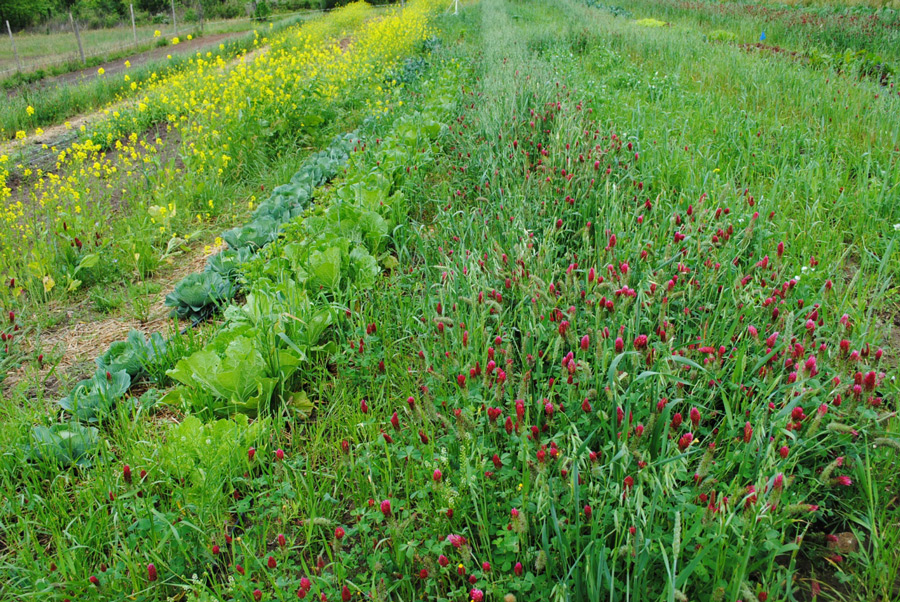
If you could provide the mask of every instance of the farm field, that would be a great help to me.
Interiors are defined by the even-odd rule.
[[[454,8],[436,0],[415,0],[381,11],[360,2],[255,37],[251,47],[195,59],[156,79],[35,155],[31,128],[0,157],[0,334],[0,600],[387,600],[497,601],[664,600],[894,600],[900,598],[900,424],[898,418],[900,175],[900,91],[896,85],[898,14],[891,8],[638,0],[468,0]]]
[[[140,25],[133,31],[129,25],[104,29],[88,29],[80,32],[86,55],[97,56],[120,52],[132,48],[138,51],[151,48],[162,40],[178,37],[183,41],[189,35],[198,33],[200,29],[199,22],[180,23],[176,33],[170,23]],[[65,32],[43,33],[17,33],[14,38],[19,58],[25,70],[58,67],[69,61],[76,63],[80,61],[75,34],[70,30]],[[211,35],[249,31],[260,25],[247,18],[211,22],[204,26],[204,35]],[[0,75],[9,76],[17,67],[13,46],[6,37],[0,46]]]
[[[257,23],[255,29],[203,34],[196,37],[188,33],[180,37],[160,38],[166,44],[137,54],[126,54],[117,59],[31,81],[28,76],[3,80],[6,99],[0,110],[0,141],[0,150],[8,152],[10,140],[26,141],[30,144],[46,144],[53,146],[60,134],[51,126],[64,126],[71,117],[80,122],[88,111],[102,110],[105,116],[159,80],[194,67],[198,60],[213,61],[231,61],[257,48],[262,38],[273,35],[304,20],[314,13],[285,18],[277,22]]]

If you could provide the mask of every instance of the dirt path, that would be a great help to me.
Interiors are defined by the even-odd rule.
[[[78,84],[96,77],[99,69],[103,68],[107,76],[117,75],[126,71],[125,62],[130,62],[131,68],[139,67],[148,63],[164,59],[169,55],[175,56],[188,54],[214,47],[221,43],[247,35],[251,30],[213,34],[190,40],[183,39],[179,44],[174,46],[170,45],[155,48],[90,67],[66,73],[56,76],[47,77],[30,84],[9,89],[6,94],[10,97],[14,97],[26,92],[36,92],[44,89]]]
[[[208,258],[226,248],[225,244],[207,250],[202,245],[175,259],[146,282],[160,285],[160,292],[149,295],[147,319],[142,321],[130,316],[121,314],[101,319],[79,309],[91,302],[88,298],[73,306],[58,307],[56,311],[65,313],[65,318],[51,330],[41,334],[40,345],[45,355],[62,357],[58,364],[39,367],[35,363],[27,362],[10,371],[2,382],[3,391],[7,394],[21,382],[41,383],[45,393],[53,394],[60,383],[85,375],[80,373],[86,362],[90,362],[106,351],[111,343],[125,339],[130,330],[137,330],[148,336],[156,331],[167,337],[172,323],[169,313],[172,309],[164,305],[165,298],[182,278],[192,273],[203,271]],[[76,318],[76,312],[86,314]]]

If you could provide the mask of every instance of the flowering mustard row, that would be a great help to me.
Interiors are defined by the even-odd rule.
[[[141,241],[112,240],[121,220],[148,225],[152,243],[159,245],[221,211],[232,200],[219,194],[221,183],[240,181],[251,176],[261,158],[290,148],[325,120],[324,111],[351,91],[364,95],[370,111],[385,111],[384,78],[412,48],[428,35],[428,15],[435,3],[425,0],[409,4],[405,9],[379,13],[360,1],[270,38],[257,34],[253,49],[230,64],[221,57],[197,56],[188,70],[147,84],[131,102],[106,108],[104,119],[89,127],[80,126],[79,141],[64,149],[53,147],[43,149],[55,159],[48,168],[31,167],[17,160],[15,152],[0,163],[0,274],[51,292],[57,282],[75,288],[77,269],[87,255],[102,251],[112,244],[137,247]],[[13,164],[17,173],[13,186],[10,174]]]

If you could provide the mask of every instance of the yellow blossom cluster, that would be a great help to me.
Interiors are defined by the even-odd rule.
[[[36,278],[66,273],[53,262],[71,256],[71,240],[106,240],[118,221],[151,222],[159,241],[222,200],[210,194],[192,194],[213,189],[222,181],[244,178],[253,158],[272,138],[290,140],[321,121],[321,112],[348,92],[365,89],[370,112],[387,111],[388,92],[382,88],[386,76],[429,35],[429,17],[439,5],[433,0],[414,0],[403,7],[380,12],[360,1],[279,33],[269,39],[257,32],[253,49],[230,61],[210,54],[193,56],[188,69],[164,78],[150,77],[134,98],[118,101],[103,111],[103,119],[80,127],[81,139],[67,148],[47,148],[55,159],[52,169],[35,169],[16,163],[15,191],[8,184],[14,158],[0,157],[0,275]],[[24,149],[25,135],[18,144]]]

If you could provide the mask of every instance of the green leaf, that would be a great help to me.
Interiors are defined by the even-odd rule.
[[[322,252],[316,251],[311,254],[309,262],[309,272],[310,276],[309,283],[313,289],[320,287],[330,290],[336,290],[339,286],[341,278],[341,250],[337,247],[330,247]]]
[[[74,273],[78,273],[81,269],[90,269],[94,267],[98,264],[99,260],[99,255],[94,253],[90,253],[84,256],[83,256],[76,268]]]
[[[292,394],[289,401],[289,406],[304,418],[308,418],[311,414],[315,406],[309,399],[305,391],[300,391]]]
[[[351,274],[355,285],[360,288],[371,288],[375,283],[380,272],[376,259],[361,246],[357,246],[350,252]]]
[[[266,363],[261,353],[254,347],[253,340],[245,336],[238,336],[229,342],[221,358],[217,352],[208,346],[181,360],[166,374],[190,388],[197,389],[219,401],[210,408],[193,408],[198,410],[209,409],[216,414],[225,414],[234,411],[255,415],[261,406],[268,403],[278,379],[266,376]],[[279,359],[291,373],[299,364],[300,359],[290,354],[280,354]],[[196,400],[195,396],[182,396],[181,400]]]
[[[65,424],[57,424],[50,427],[34,427],[31,432],[31,444],[26,447],[26,454],[30,459],[39,460],[53,460],[59,464],[65,466],[77,465],[86,467],[91,465],[91,456],[99,443],[98,432],[96,428],[83,426],[74,422]]]
[[[190,274],[178,283],[172,293],[166,296],[165,305],[174,308],[173,314],[181,318],[190,318],[194,323],[204,319],[216,309],[218,305],[232,298],[236,292],[234,285],[215,272],[210,271],[200,273]]]

